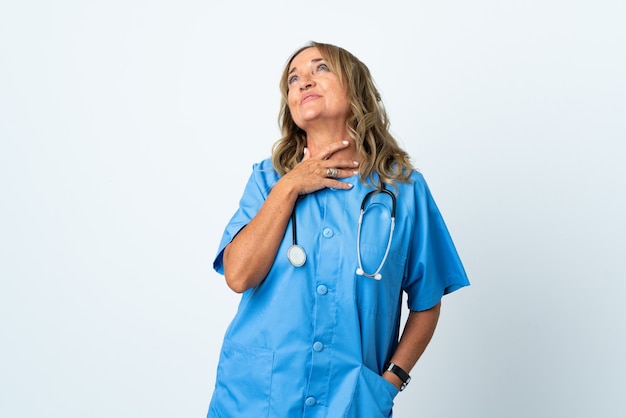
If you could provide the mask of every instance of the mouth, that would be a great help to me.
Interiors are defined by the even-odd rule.
[[[309,94],[304,96],[303,96],[301,100],[301,104],[308,102],[317,98],[321,96],[319,96],[314,94]]]

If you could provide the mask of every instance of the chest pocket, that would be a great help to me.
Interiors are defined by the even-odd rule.
[[[392,249],[390,250],[386,260],[380,271],[381,277],[379,280],[364,275],[354,274],[354,279],[355,299],[357,306],[361,309],[369,311],[378,315],[388,315],[395,316],[401,295],[401,288],[406,258],[406,256]],[[361,245],[361,256],[365,272],[371,274],[377,269],[384,256],[384,247],[381,252],[380,246]]]
[[[400,297],[402,280],[405,268],[406,256],[406,251],[403,247],[401,234],[397,229],[391,231],[392,226],[391,215],[391,203],[389,197],[383,193],[372,196],[366,207],[363,216],[359,235],[355,244],[357,253],[360,257],[360,268],[365,274],[373,275],[380,269],[379,274],[382,276],[378,279],[355,273],[354,278],[355,298],[357,306],[361,309],[369,311],[378,315],[395,315]],[[391,245],[387,254],[386,253],[391,234]]]

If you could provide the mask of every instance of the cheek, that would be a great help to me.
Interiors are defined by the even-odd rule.
[[[340,109],[340,111],[342,111],[347,114],[351,113],[351,107],[348,98],[343,96],[337,96],[339,97],[335,97],[334,104],[336,109]]]
[[[293,114],[297,107],[297,98],[292,96],[293,95],[288,94],[287,99],[287,104],[292,114]]]
[[[344,109],[347,113],[351,110],[347,89],[342,87],[338,84],[336,91],[337,92],[334,98],[335,106],[338,108]]]
[[[288,96],[287,99],[287,105],[293,121],[299,127],[302,120],[302,118],[299,106],[298,107],[298,102],[297,98],[292,97]]]

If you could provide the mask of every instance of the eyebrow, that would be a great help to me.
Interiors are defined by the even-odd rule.
[[[325,60],[322,58],[316,58],[311,60],[311,63],[316,63]],[[295,68],[294,66],[288,73],[288,75],[293,73],[293,72],[297,70],[296,66]]]

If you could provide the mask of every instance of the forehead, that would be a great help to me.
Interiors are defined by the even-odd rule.
[[[323,59],[323,58],[317,47],[311,47],[305,49],[297,54],[292,60],[289,67],[290,72],[297,68],[306,66],[312,63]]]

